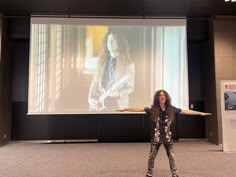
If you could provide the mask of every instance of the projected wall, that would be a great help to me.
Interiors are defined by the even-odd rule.
[[[131,19],[88,19],[66,18],[31,18],[31,25],[29,88],[28,113],[79,114],[88,113],[109,113],[121,108],[137,106],[150,106],[155,92],[160,89],[164,89],[168,91],[172,98],[174,105],[181,108],[188,108],[188,86],[186,46],[186,20],[182,19]]]

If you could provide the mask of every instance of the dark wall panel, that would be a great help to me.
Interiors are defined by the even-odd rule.
[[[76,139],[99,139],[100,124],[100,120],[99,116],[89,115],[27,115],[27,102],[14,102],[13,105],[13,126],[12,124],[13,137],[11,137],[15,140],[53,140]]]
[[[132,141],[140,141],[149,140],[150,132],[149,133],[150,119],[145,115],[135,115],[131,114],[125,115],[118,115],[114,114],[116,115],[102,115],[101,122],[101,135],[100,140],[103,141]]]
[[[0,145],[5,144],[11,139],[11,87],[12,89],[11,81],[11,77],[12,79],[11,72],[11,67],[10,52],[9,47],[10,49],[10,44],[6,34],[7,30],[7,21],[0,15],[0,43],[0,95]]]
[[[209,40],[209,20],[206,18],[201,19],[197,19],[191,18],[193,19],[188,19],[187,28],[188,36],[188,40],[195,41],[205,41]]]

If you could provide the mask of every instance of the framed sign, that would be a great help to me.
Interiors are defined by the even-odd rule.
[[[224,151],[230,152],[231,151],[236,151],[236,138],[235,140],[236,132],[236,80],[221,80],[220,84],[221,104],[221,110],[222,130],[223,150]]]
[[[221,109],[223,118],[230,119],[235,119],[236,121],[236,81],[221,81]]]

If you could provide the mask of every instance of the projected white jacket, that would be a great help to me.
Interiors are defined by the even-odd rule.
[[[103,84],[102,83],[103,77],[105,70],[105,65],[101,68],[100,75],[96,74],[94,76],[92,82],[90,86],[88,98],[89,107],[90,111],[113,111],[116,109],[121,109],[127,107],[129,107],[129,94],[133,92],[134,90],[135,70],[135,66],[133,62],[132,64],[130,64],[126,67],[125,72],[121,78],[117,79],[108,87],[104,88]],[[106,100],[108,100],[109,99],[114,99],[116,103],[114,104],[110,102],[111,103],[106,104]]]

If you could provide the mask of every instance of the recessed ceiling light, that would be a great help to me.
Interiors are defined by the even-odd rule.
[[[231,0],[225,0],[225,2],[229,2]]]

